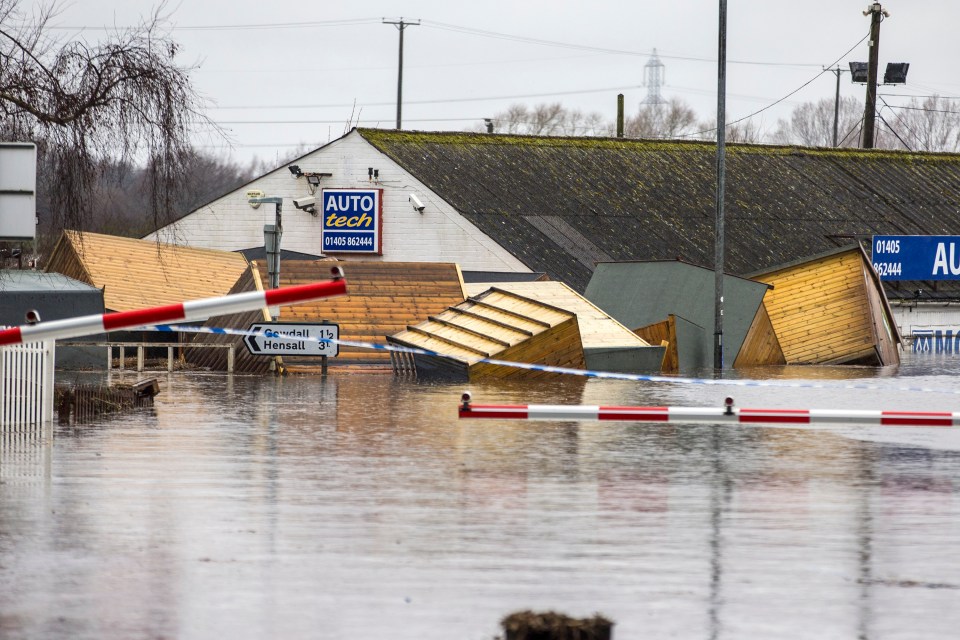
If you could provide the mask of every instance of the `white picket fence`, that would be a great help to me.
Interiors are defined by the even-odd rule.
[[[41,342],[0,347],[0,432],[5,436],[37,433],[53,421],[55,342],[50,340]]]

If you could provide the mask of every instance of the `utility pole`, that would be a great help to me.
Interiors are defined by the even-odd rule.
[[[864,16],[871,16],[871,27],[869,41],[868,74],[865,105],[862,148],[869,149],[874,148],[877,84],[879,49],[880,26],[881,20],[890,14],[883,10],[879,2],[875,2],[864,11]]]
[[[402,130],[402,90],[403,72],[404,30],[410,26],[419,26],[421,21],[411,22],[404,22],[402,17],[397,21],[382,20],[384,24],[391,24],[396,26],[399,32],[399,46],[398,69],[396,130]]]
[[[724,208],[725,186],[725,104],[727,0],[720,0],[719,5],[717,122],[716,170],[717,175],[716,194],[715,249],[715,322],[714,369],[723,370],[723,306],[724,250]]]
[[[838,145],[838,130],[839,108],[840,81],[841,70],[839,66],[833,71],[836,76],[836,83],[835,106],[834,112],[833,135],[833,146],[835,149]]]

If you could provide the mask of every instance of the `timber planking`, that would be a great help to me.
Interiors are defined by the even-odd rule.
[[[413,355],[418,375],[469,379],[496,378],[538,378],[555,374],[483,362],[484,358],[553,366],[584,368],[584,355],[576,314],[497,288],[491,288],[431,317],[424,322],[388,337],[390,343],[405,347],[423,349],[442,354],[449,357]]]
[[[764,306],[785,362],[792,364],[841,363],[892,364],[899,362],[897,347],[899,337],[889,331],[881,332],[875,328],[887,319],[887,326],[892,325],[891,314],[879,281],[870,277],[867,272],[873,271],[863,250],[857,245],[814,257],[809,260],[752,276],[756,280],[773,285],[764,298]],[[758,356],[766,343],[767,356],[775,357],[775,351],[770,341],[762,341],[750,349]]]
[[[104,306],[109,311],[127,311],[197,299],[225,295],[239,279],[248,266],[246,259],[238,253],[208,249],[199,249],[87,232],[64,231],[47,262],[46,271],[64,274],[104,290]]]
[[[348,295],[291,306],[281,307],[279,317],[280,322],[319,322],[323,320],[340,325],[340,340],[387,345],[385,338],[465,300],[459,266],[453,263],[418,263],[314,260],[310,261],[286,261],[281,264],[280,281],[281,287],[329,279],[331,266],[336,265],[342,269],[348,285]],[[389,352],[341,344],[338,357],[329,360],[331,365],[355,364],[388,366],[391,360]],[[283,363],[293,372],[299,366],[316,365],[318,358],[284,356]],[[265,265],[260,265],[260,276],[266,278]]]

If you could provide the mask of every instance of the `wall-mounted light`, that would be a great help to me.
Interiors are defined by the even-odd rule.
[[[307,180],[309,193],[313,195],[320,184],[321,177],[331,177],[332,173],[316,172],[305,172],[297,165],[292,165],[288,167],[294,178],[306,177]]]

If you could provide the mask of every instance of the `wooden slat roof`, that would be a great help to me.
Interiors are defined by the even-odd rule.
[[[419,179],[479,228],[531,268],[584,292],[595,262],[678,259],[702,265],[713,265],[715,202],[715,144],[707,142],[545,137],[359,129],[360,135]],[[876,234],[953,235],[960,229],[960,154],[728,144],[726,148],[726,271],[740,275],[827,251]],[[888,289],[916,289],[911,283],[887,284]],[[960,284],[940,283],[940,289],[960,289]]]
[[[434,351],[468,364],[474,364],[483,358],[496,358],[504,352],[522,343],[529,341],[574,317],[575,313],[545,303],[538,299],[528,298],[503,289],[488,287],[478,294],[416,325],[390,336],[391,341],[403,345]]]
[[[542,281],[538,282],[507,282],[466,284],[467,295],[476,296],[492,287],[552,305],[577,314],[583,349],[602,348],[616,348],[650,346],[643,339],[564,283],[555,281]]]
[[[201,298],[225,295],[242,275],[248,264],[245,258],[238,253],[161,244],[155,242],[87,232],[64,231],[47,264],[47,271],[65,274],[104,290],[104,305],[108,311],[125,311]]]
[[[280,308],[279,322],[313,322],[324,320],[340,324],[340,339],[385,345],[387,337],[463,301],[465,297],[459,267],[456,263],[420,263],[312,260],[281,262],[280,285],[287,286],[329,279],[331,266],[336,265],[343,270],[349,294],[345,296]],[[389,353],[382,351],[341,346],[339,360],[360,363],[389,363]],[[266,267],[257,262],[262,277],[266,283]],[[283,362],[297,364],[297,359],[286,356]]]

